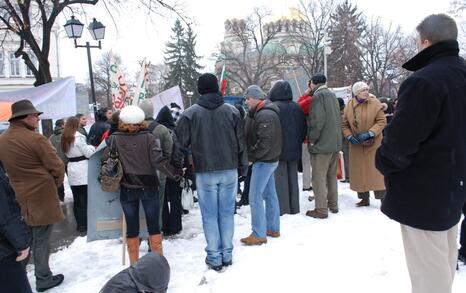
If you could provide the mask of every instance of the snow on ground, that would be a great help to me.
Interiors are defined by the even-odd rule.
[[[240,238],[250,235],[250,207],[241,207],[235,217],[235,225],[233,265],[219,273],[207,270],[205,263],[205,243],[199,209],[197,205],[183,219],[184,230],[174,238],[164,240],[164,254],[171,265],[171,279],[168,292],[226,293],[231,292],[338,292],[377,293],[410,292],[410,282],[405,262],[399,224],[390,220],[380,212],[380,202],[373,199],[370,208],[355,208],[356,194],[349,189],[348,184],[340,184],[339,191],[340,213],[330,214],[328,219],[320,220],[305,216],[306,210],[314,208],[314,203],[307,200],[308,193],[301,192],[301,213],[297,215],[286,215],[281,217],[281,237],[277,239],[269,238],[266,245],[251,247],[243,246],[240,242]],[[53,273],[63,273],[65,277],[64,284],[47,292],[98,292],[113,275],[125,268],[121,265],[122,247],[120,240],[106,240],[87,243],[85,237],[79,237],[67,248],[50,256],[50,265]],[[466,266],[461,265],[454,282],[453,292],[466,292]],[[35,288],[33,267],[28,266],[30,285]],[[141,256],[147,251],[147,244],[143,243],[141,247]]]

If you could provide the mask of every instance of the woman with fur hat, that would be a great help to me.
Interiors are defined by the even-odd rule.
[[[156,251],[162,254],[162,236],[160,232],[159,217],[160,210],[159,193],[159,182],[156,172],[156,168],[174,180],[179,180],[182,171],[171,166],[168,158],[163,157],[161,149],[153,134],[148,130],[143,110],[136,106],[127,106],[120,111],[118,130],[106,139],[107,147],[102,155],[104,160],[109,157],[110,149],[114,149],[118,154],[123,170],[123,177],[120,183],[120,200],[127,224],[127,245],[130,263],[134,264],[139,256],[139,202],[141,201],[145,213],[151,251]]]
[[[385,195],[385,190],[384,179],[375,166],[375,154],[382,141],[382,131],[386,124],[386,120],[382,105],[377,98],[369,93],[369,88],[366,83],[359,81],[354,84],[352,88],[354,98],[350,100],[344,110],[342,125],[343,134],[350,144],[349,160],[350,184],[350,188],[358,193],[358,198],[362,200],[356,204],[357,207],[370,206],[369,191],[374,191],[375,199],[383,199]]]

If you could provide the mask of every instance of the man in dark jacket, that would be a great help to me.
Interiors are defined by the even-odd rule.
[[[107,107],[102,108],[96,111],[95,118],[96,122],[91,126],[88,136],[88,143],[96,147],[99,146],[102,141],[102,137],[105,132],[109,129],[110,129],[110,124],[109,122],[111,118],[113,113],[111,108]]]
[[[286,81],[280,80],[275,83],[269,94],[269,98],[279,109],[279,113],[283,145],[278,166],[275,172],[275,179],[276,187],[280,208],[280,215],[287,214],[296,214],[300,212],[299,203],[298,164],[302,151],[302,144],[306,135],[306,122],[304,114],[302,110],[298,104],[292,100],[292,90],[290,84]]]
[[[338,213],[338,190],[336,177],[339,152],[342,148],[341,115],[338,101],[335,95],[326,85],[326,77],[322,74],[315,74],[311,80],[311,85],[313,98],[312,105],[309,112],[309,123],[308,138],[312,169],[312,184],[315,197],[315,209],[307,211],[305,215],[315,218],[323,219],[328,217],[328,209],[333,213]]]
[[[26,259],[29,253],[29,247],[31,243],[31,236],[27,226],[22,219],[19,206],[15,198],[15,194],[9,183],[1,164],[0,167],[0,283],[2,287],[2,292],[10,292],[25,293],[32,292],[26,273],[21,261]]]
[[[252,233],[247,237],[240,240],[247,245],[260,245],[267,242],[266,236],[275,237],[280,237],[280,223],[279,204],[277,196],[274,173],[278,165],[278,161],[282,150],[282,129],[280,124],[279,111],[278,106],[265,99],[265,95],[257,85],[251,85],[246,90],[244,95],[246,103],[249,109],[246,124],[246,135],[249,161],[252,162],[252,172],[249,193],[249,202],[251,210]],[[264,212],[264,201],[267,208]]]
[[[163,293],[167,292],[170,276],[170,267],[165,257],[157,252],[150,252],[142,257],[133,265],[120,272],[109,280],[99,293],[138,293],[142,292]]]
[[[429,15],[417,26],[420,52],[410,60],[404,64],[403,68],[415,72],[400,86],[396,112],[390,124],[386,127],[382,144],[376,155],[376,166],[385,177],[387,193],[382,205],[382,212],[392,219],[400,223],[408,268],[412,285],[412,292],[439,293],[450,292],[455,272],[458,251],[456,246],[457,226],[466,197],[466,62],[458,56],[457,27],[453,19],[443,14]]]
[[[206,251],[207,255],[206,262],[210,269],[219,270],[224,266],[231,265],[233,245],[235,199],[237,187],[238,171],[243,176],[247,170],[247,157],[242,119],[238,110],[233,106],[226,104],[219,92],[218,80],[213,74],[205,73],[199,77],[197,86],[200,97],[197,103],[185,110],[177,123],[176,134],[180,145],[186,150],[191,149],[193,157],[196,175],[196,184],[203,223],[204,233],[207,243]]]

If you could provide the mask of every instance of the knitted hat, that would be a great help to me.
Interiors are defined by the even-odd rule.
[[[264,100],[266,97],[265,93],[262,90],[259,86],[255,85],[251,85],[245,91],[243,96],[246,98],[246,97],[250,97],[256,99]]]
[[[154,114],[154,109],[153,104],[151,99],[146,99],[142,101],[138,106],[143,111],[145,115],[145,119],[152,118],[153,118]]]
[[[214,75],[210,73],[205,73],[200,76],[198,80],[197,87],[199,94],[204,95],[202,94],[212,93],[216,93],[219,91],[218,80],[215,75]]]
[[[144,121],[145,115],[143,110],[137,106],[132,105],[130,106],[126,106],[122,109],[119,117],[122,123],[129,124],[136,124],[140,123]]]
[[[319,84],[325,84],[327,80],[325,75],[320,73],[318,73],[314,75],[311,79],[312,83],[316,85]]]
[[[362,91],[362,90],[367,89],[370,87],[364,82],[360,81],[355,83],[354,84],[352,87],[352,91],[355,97],[356,96]]]

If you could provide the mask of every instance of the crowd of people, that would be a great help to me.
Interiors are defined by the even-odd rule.
[[[342,181],[347,182],[358,198],[357,207],[370,206],[370,191],[381,203],[382,212],[400,224],[413,292],[450,292],[458,259],[466,261],[466,222],[461,225],[460,250],[456,246],[457,226],[462,212],[466,214],[466,138],[466,63],[458,55],[457,26],[450,17],[440,14],[426,17],[418,27],[420,52],[402,66],[414,73],[401,85],[396,103],[379,99],[370,93],[370,85],[360,80],[351,86],[353,97],[346,104],[326,86],[327,76],[318,73],[311,77],[304,95],[294,102],[290,83],[282,80],[275,82],[267,95],[258,85],[250,85],[244,92],[246,110],[224,103],[215,74],[205,73],[199,77],[197,87],[200,97],[197,103],[182,112],[178,105],[164,106],[154,119],[154,106],[149,99],[136,106],[127,106],[116,112],[104,107],[96,113],[96,123],[86,132],[86,116],[80,115],[57,121],[53,135],[48,140],[36,131],[41,113],[27,99],[13,103],[10,128],[0,136],[0,158],[7,175],[1,167],[0,280],[12,292],[31,292],[21,261],[26,263],[31,246],[37,291],[41,292],[61,284],[65,276],[52,273],[48,264],[51,226],[64,218],[59,201],[64,199],[63,179],[66,172],[73,196],[77,229],[81,234],[87,231],[87,196],[87,176],[88,160],[104,140],[107,146],[101,160],[117,155],[122,167],[119,199],[127,224],[126,241],[131,267],[115,276],[101,292],[119,292],[116,288],[144,288],[164,292],[168,287],[169,267],[163,255],[163,235],[173,235],[182,231],[181,180],[188,178],[195,183],[206,243],[206,265],[215,272],[233,264],[234,213],[237,207],[250,204],[251,233],[240,240],[244,245],[263,245],[268,237],[281,238],[280,215],[300,213],[298,169],[302,168],[303,192],[314,191],[315,208],[304,213],[311,218],[324,219],[339,212],[337,170],[341,152],[345,153],[348,171]],[[141,202],[145,213],[151,253],[139,261],[139,206]],[[142,285],[130,277],[138,273],[145,275],[150,267],[156,267],[164,279],[156,284],[147,277],[140,277],[152,284]],[[243,193],[239,189],[239,181],[245,181]],[[240,192],[241,199],[237,204],[236,197]]]

